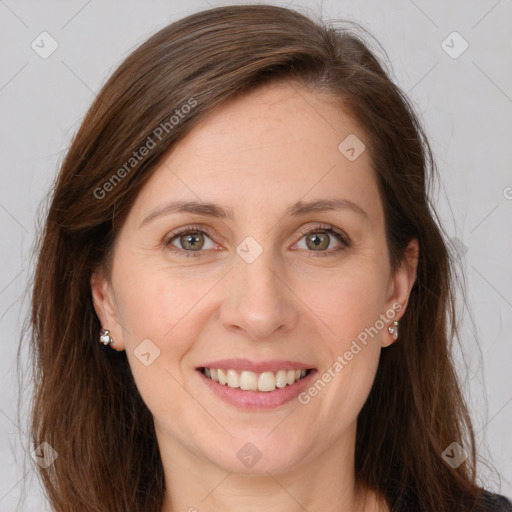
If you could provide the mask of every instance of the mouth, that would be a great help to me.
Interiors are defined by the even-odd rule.
[[[240,410],[255,411],[271,410],[294,401],[315,379],[318,374],[318,370],[302,363],[291,361],[269,361],[257,363],[244,359],[227,359],[206,363],[196,368],[197,373],[213,400],[219,399],[223,402]]]
[[[238,370],[230,368],[222,368],[200,367],[198,370],[207,378],[221,385],[234,389],[239,389],[244,391],[263,392],[270,392],[290,386],[306,378],[314,369],[291,369],[267,370],[262,372],[258,372],[247,370]]]

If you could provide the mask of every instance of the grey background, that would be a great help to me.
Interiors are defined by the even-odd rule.
[[[456,347],[458,366],[470,405],[480,454],[490,461],[489,468],[482,467],[481,479],[487,487],[512,497],[512,382],[510,370],[512,359],[512,286],[511,257],[512,188],[511,157],[512,69],[510,65],[512,6],[511,0],[462,1],[354,1],[288,2],[292,7],[305,5],[315,13],[357,21],[370,30],[383,45],[391,62],[396,82],[410,95],[423,121],[431,141],[442,180],[434,201],[465,273],[469,309],[460,309],[464,324],[462,341],[464,358]],[[26,284],[33,266],[30,256],[38,221],[38,209],[53,180],[71,138],[99,88],[125,56],[161,27],[194,11],[222,4],[213,0],[184,3],[174,1],[30,1],[0,0],[0,38],[2,47],[0,73],[1,143],[0,200],[0,372],[4,377],[0,392],[0,511],[14,511],[22,494],[25,498],[21,510],[45,511],[39,484],[29,462],[26,414],[17,415],[18,386],[16,352],[28,303]],[[58,48],[47,60],[40,57],[30,45],[45,30],[58,42]],[[459,53],[464,42],[449,34],[456,30],[469,45],[466,51],[455,59],[444,50]],[[31,388],[26,383],[24,394],[26,408]]]

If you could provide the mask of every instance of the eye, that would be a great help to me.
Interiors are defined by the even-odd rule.
[[[305,238],[305,249],[317,253],[313,256],[329,256],[350,246],[350,242],[347,236],[328,225],[322,225],[307,229],[301,233],[302,237],[298,244]],[[336,247],[328,251],[327,250],[330,246],[333,238],[337,239],[339,243]]]
[[[187,257],[193,257],[200,256],[201,249],[211,249],[215,247],[206,230],[197,228],[193,226],[190,226],[176,232],[171,233],[168,238],[164,242],[164,246],[174,252]],[[209,239],[212,244],[208,247],[207,243],[205,247],[205,239]],[[178,247],[175,249],[172,247]]]

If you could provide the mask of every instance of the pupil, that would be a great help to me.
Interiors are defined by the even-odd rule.
[[[319,247],[323,248],[327,247],[328,243],[328,240],[326,239],[326,235],[325,233],[317,234],[316,233],[312,235],[311,234],[309,239],[312,244],[315,248],[319,248]],[[327,241],[327,246],[326,244]]]
[[[198,245],[199,238],[197,236],[193,235],[187,235],[186,238],[186,243],[193,248]]]

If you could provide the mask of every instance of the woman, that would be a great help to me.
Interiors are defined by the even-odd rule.
[[[270,6],[237,6],[206,10],[165,27],[129,56],[103,87],[79,129],[60,171],[42,239],[34,286],[32,320],[36,388],[32,421],[33,445],[52,455],[40,472],[55,511],[170,511],[187,510],[480,511],[511,510],[511,503],[477,486],[473,432],[448,350],[455,327],[451,262],[426,190],[435,168],[429,146],[411,106],[362,39],[349,31],[323,26],[294,11]]]

